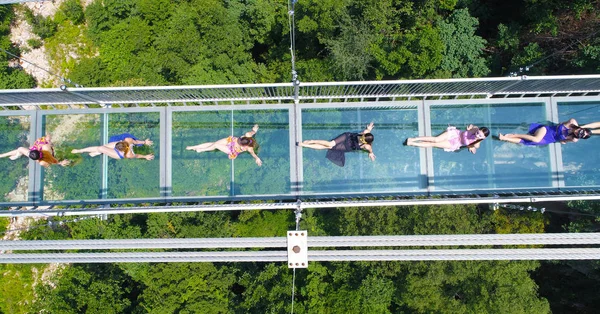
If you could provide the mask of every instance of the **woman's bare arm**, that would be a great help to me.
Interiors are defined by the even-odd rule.
[[[469,151],[473,154],[475,154],[477,150],[480,146],[480,142],[478,142],[467,146]]]
[[[131,157],[129,157],[129,155],[126,156],[126,158],[134,158],[141,159],[152,160],[154,159],[154,155],[152,154],[146,155],[136,154]]]
[[[577,121],[573,118],[572,118],[567,121],[562,123],[565,127],[570,128],[573,126],[578,126],[578,125]]]
[[[258,124],[255,124],[252,129],[252,130],[245,133],[244,137],[253,137],[257,132],[259,128]]]
[[[582,126],[580,127],[584,128],[588,128],[591,129],[593,135],[594,134],[600,134],[600,122],[592,122],[594,123],[589,123]]]
[[[135,154],[133,150],[133,146],[130,146],[128,151],[126,153],[125,151],[124,157],[130,159],[141,159],[152,160],[154,159],[154,155],[152,154],[145,155],[139,154]]]
[[[131,143],[130,144],[140,145],[144,145],[151,146],[153,145],[153,141],[149,140],[151,139],[141,140],[137,140],[131,139]]]
[[[376,157],[374,153],[373,152],[372,145],[368,144],[365,144],[361,147],[369,153],[368,155],[371,160],[374,161],[375,161]]]
[[[259,166],[263,165],[261,160],[255,153],[252,147],[248,147],[247,150],[255,160],[256,164]]]
[[[370,133],[374,127],[374,123],[372,121],[360,134],[363,134]]]

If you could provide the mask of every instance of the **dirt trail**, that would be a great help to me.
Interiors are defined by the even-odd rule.
[[[16,44],[20,47],[29,50],[22,54],[22,58],[40,67],[40,68],[26,62],[19,62],[20,66],[29,74],[35,78],[39,86],[49,82],[53,86],[58,86],[60,80],[56,77],[51,75],[42,69],[50,70],[50,64],[46,57],[45,49],[43,46],[36,49],[31,49],[26,41],[33,39],[41,39],[32,32],[32,28],[25,20],[22,10],[15,10],[16,18],[14,22],[11,26],[10,38],[12,42]],[[45,16],[53,16],[60,5],[64,0],[54,0],[56,1],[32,2],[22,4],[32,10],[34,14]]]

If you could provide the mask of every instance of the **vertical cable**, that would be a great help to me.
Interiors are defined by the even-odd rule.
[[[292,71],[292,75],[295,76],[295,21],[294,17],[295,9],[295,4],[298,0],[290,0],[288,3],[288,22],[290,30],[290,49],[291,55]],[[295,80],[294,77],[293,80]]]
[[[293,314],[294,312],[294,307],[295,289],[295,284],[296,270],[294,267],[293,272],[292,290],[291,305],[291,312],[289,313]]]
[[[235,159],[231,159],[231,165],[230,184],[230,196],[234,196],[235,194],[235,190],[234,171]],[[232,106],[231,113],[231,131],[230,133],[233,138],[234,135],[234,111]]]

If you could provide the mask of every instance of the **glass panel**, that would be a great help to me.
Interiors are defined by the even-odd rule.
[[[528,104],[496,104],[486,105],[476,104],[454,105],[436,105],[431,107],[431,122],[432,134],[438,135],[445,131],[450,124],[464,131],[469,124],[488,127],[494,139],[489,137],[481,142],[481,146],[475,155],[470,154],[466,148],[455,152],[446,152],[441,149],[433,149],[434,183],[436,192],[452,192],[456,190],[477,189],[544,187],[552,187],[551,179],[549,150],[548,146],[536,147],[529,147],[497,140],[498,133],[527,133],[529,123],[536,122],[545,122],[546,118],[544,103],[532,103]]]
[[[406,138],[417,133],[417,126],[418,116],[416,108],[405,109],[395,108],[357,108],[355,109],[306,109],[302,111],[302,140],[330,140],[345,132],[362,132],[370,121],[375,122],[373,150],[377,158],[375,162],[370,161],[366,152],[349,152],[345,154],[345,167],[339,167],[326,159],[327,150],[317,150],[303,147],[304,193],[366,192],[400,192],[419,191],[419,151],[411,147],[406,147],[401,144]]]
[[[600,155],[596,153],[588,153],[596,151],[599,143],[598,135],[594,135],[590,139],[584,140],[580,140],[576,143],[570,143],[565,145],[561,145],[564,173],[565,186],[575,186],[590,187],[600,185]],[[576,119],[580,125],[600,121],[600,101],[595,102],[585,102],[563,103],[558,103],[559,118],[562,123],[572,118]]]
[[[28,188],[29,174],[28,170],[29,158],[25,156],[12,161],[8,158],[0,158],[0,176],[3,180],[0,180],[0,202],[11,202],[26,201],[28,197]],[[30,130],[30,120],[28,116],[0,116],[0,154],[6,153],[14,150],[20,147],[25,147],[29,148],[30,142],[28,138]]]
[[[219,151],[198,153],[194,151],[187,151],[186,147],[219,140],[232,135],[232,128],[231,123],[232,111],[199,111],[197,112],[172,112],[172,190],[173,196],[229,196],[231,183],[231,162],[226,155]]]
[[[71,149],[101,145],[101,125],[100,114],[80,114],[76,115],[44,115],[45,134],[51,134],[55,149],[57,160],[71,159],[71,165],[66,167],[54,165],[46,169],[43,174],[43,200],[73,200],[98,199],[101,188],[101,158],[97,157],[93,158],[85,154],[71,154]]]
[[[129,198],[160,197],[160,144],[160,114],[156,112],[154,113],[117,113],[109,114],[108,120],[109,128],[108,135],[113,136],[125,133],[129,133],[140,140],[150,139],[154,142],[152,146],[143,145],[134,147],[134,152],[139,155],[154,154],[155,158],[149,161],[144,159],[125,159],[121,160],[110,158],[108,160],[108,198]]]
[[[259,125],[259,130],[255,137],[260,146],[257,153],[263,164],[260,168],[250,154],[246,153],[240,155],[234,161],[234,195],[288,194],[290,189],[289,115],[288,110],[255,110],[251,111],[234,111],[234,136],[242,136],[253,128],[254,123]]]

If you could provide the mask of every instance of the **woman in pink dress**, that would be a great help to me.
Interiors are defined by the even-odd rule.
[[[471,124],[466,129],[466,131],[462,131],[453,126],[449,126],[445,132],[435,137],[428,136],[409,138],[405,142],[407,146],[441,148],[449,152],[457,151],[462,147],[467,147],[471,153],[475,154],[480,145],[480,142],[486,138],[490,133],[488,128],[484,127],[480,128]]]

